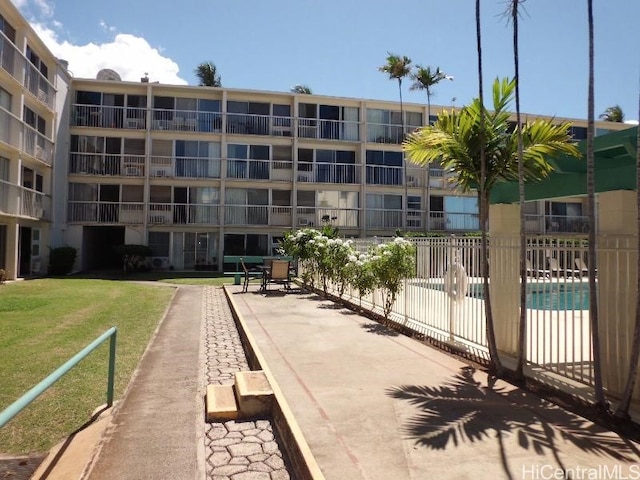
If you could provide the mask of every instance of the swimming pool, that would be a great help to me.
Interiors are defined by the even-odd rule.
[[[576,282],[567,282],[565,283],[553,283],[527,284],[526,306],[530,309],[549,310],[589,310],[589,287],[588,283]],[[474,284],[469,286],[469,291],[468,295],[477,298],[483,298],[483,291],[482,284]]]

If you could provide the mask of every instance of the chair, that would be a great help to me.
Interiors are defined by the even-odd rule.
[[[527,275],[536,278],[549,278],[550,276],[550,271],[548,270],[533,268],[530,260],[526,258],[526,265]]]
[[[263,274],[262,270],[251,269],[247,267],[245,263],[243,258],[240,258],[240,262],[243,270],[244,276],[243,288],[243,292],[247,292],[248,290],[249,281],[253,278],[262,278]]]
[[[271,267],[268,271],[264,287],[264,291],[266,292],[270,283],[283,284],[287,290],[290,289],[289,261],[285,260],[273,259],[271,262]]]
[[[562,277],[573,276],[581,276],[582,272],[580,270],[566,269],[560,267],[557,259],[549,256],[549,267],[553,275],[557,277],[562,276]]]
[[[576,257],[574,260],[575,265],[577,269],[581,272],[581,275],[588,275],[589,272],[588,267],[584,261],[581,257]],[[597,274],[597,269],[596,272]]]

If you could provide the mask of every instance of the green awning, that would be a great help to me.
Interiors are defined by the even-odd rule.
[[[636,186],[636,151],[638,126],[596,137],[594,141],[595,167],[595,192],[601,192],[616,190],[634,190]],[[556,168],[547,179],[525,184],[525,197],[527,201],[572,196],[583,196],[587,195],[586,170],[586,153],[587,143],[585,139],[578,144],[582,156],[579,158],[564,156],[548,160]],[[519,199],[517,182],[506,182],[495,185],[492,190],[490,200],[491,204],[504,203],[517,203]]]

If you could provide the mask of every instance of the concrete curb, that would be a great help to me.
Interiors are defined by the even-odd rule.
[[[293,469],[292,478],[303,480],[324,480],[325,478],[310,449],[281,390],[278,385],[265,360],[238,309],[226,285],[222,288],[231,307],[232,314],[237,326],[238,331],[245,349],[247,360],[251,369],[264,371],[271,385],[275,400],[272,411],[274,427],[282,440],[282,446]]]

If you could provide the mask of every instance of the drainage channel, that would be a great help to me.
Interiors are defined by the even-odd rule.
[[[291,478],[285,457],[275,436],[270,418],[251,421],[233,421],[205,423],[205,449],[207,477],[219,480],[287,480]],[[204,339],[205,357],[205,375],[207,384],[233,385],[235,372],[250,370],[228,302],[222,289],[218,287],[205,287],[203,302],[205,325]]]

